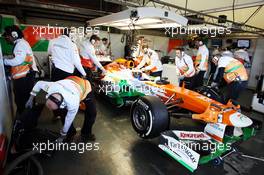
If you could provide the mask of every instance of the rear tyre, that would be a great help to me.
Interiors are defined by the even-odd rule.
[[[138,98],[132,105],[130,114],[131,116],[131,122],[134,129],[138,134],[141,138],[147,139],[150,138],[154,138],[160,135],[160,133],[168,129],[169,125],[169,119],[167,109],[166,107],[161,101],[158,97],[152,96],[145,96]]]

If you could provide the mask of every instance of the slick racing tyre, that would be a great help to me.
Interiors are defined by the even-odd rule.
[[[140,137],[145,139],[152,138],[159,136],[161,132],[162,132],[168,129],[169,125],[169,119],[167,110],[166,106],[162,103],[158,97],[150,96],[144,96],[139,98],[133,103],[133,104],[131,108],[131,113],[130,111],[132,125],[134,129],[138,134]]]

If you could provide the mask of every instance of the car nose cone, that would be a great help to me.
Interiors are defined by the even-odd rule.
[[[252,125],[253,121],[248,117],[238,112],[235,113],[230,116],[230,122],[236,127],[247,127],[251,125]]]

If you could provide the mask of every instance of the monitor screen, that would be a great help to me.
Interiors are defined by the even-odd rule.
[[[240,39],[238,40],[237,41],[237,47],[240,48],[250,48],[250,40],[246,39]]]

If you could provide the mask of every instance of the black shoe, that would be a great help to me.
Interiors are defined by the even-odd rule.
[[[67,134],[66,139],[65,137],[64,142],[69,143],[73,141],[75,134],[76,136],[77,131],[75,131],[77,130],[73,131]]]
[[[82,133],[81,137],[81,141],[85,142],[90,141],[95,141],[96,139],[95,135],[93,134],[83,135]]]

